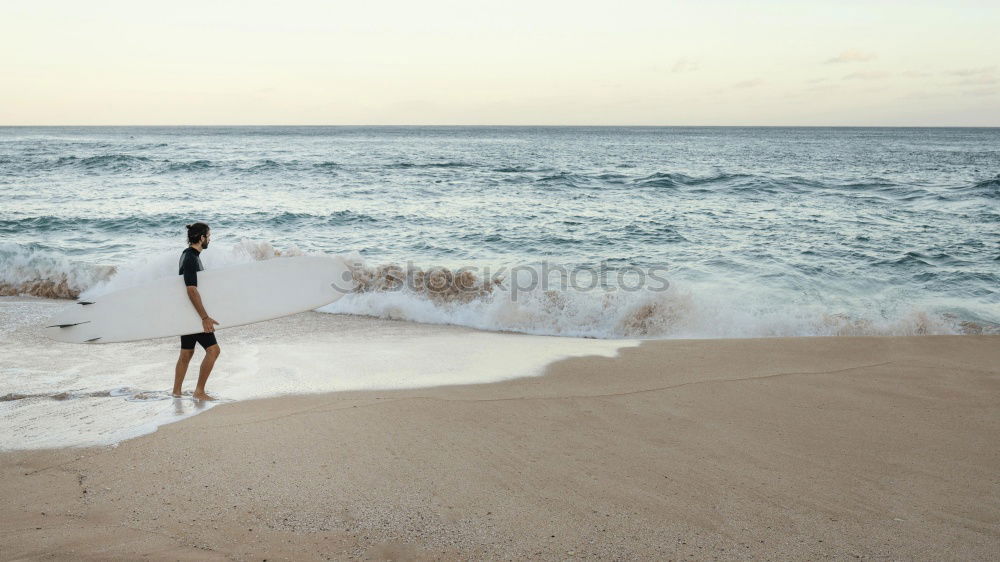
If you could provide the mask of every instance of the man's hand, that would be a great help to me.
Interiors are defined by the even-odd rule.
[[[209,316],[202,317],[203,332],[214,332],[214,325],[218,325],[219,323]]]

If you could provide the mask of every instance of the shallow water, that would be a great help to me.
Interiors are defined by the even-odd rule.
[[[151,431],[224,402],[296,394],[358,390],[416,388],[445,385],[485,383],[541,374],[547,364],[562,358],[583,355],[614,356],[619,348],[637,344],[633,341],[548,337],[483,332],[451,326],[424,326],[414,323],[310,312],[263,323],[217,332],[223,353],[208,383],[208,392],[221,401],[209,403],[185,397],[176,399],[169,395],[179,347],[178,338],[100,345],[78,345],[49,341],[36,326],[66,303],[0,297],[0,379],[3,383],[0,407],[0,450],[113,444]],[[193,389],[202,352],[199,347],[187,373],[185,390]]]

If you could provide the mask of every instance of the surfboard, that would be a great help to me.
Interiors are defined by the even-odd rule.
[[[353,286],[351,273],[344,261],[337,257],[299,256],[278,258],[198,272],[198,289],[206,312],[219,323],[215,330],[263,321],[315,309],[335,301],[351,290]],[[178,275],[113,292],[88,300],[81,300],[57,314],[45,324],[44,333],[54,340],[71,343],[114,343],[199,333],[203,331],[201,319],[189,299],[182,276]]]

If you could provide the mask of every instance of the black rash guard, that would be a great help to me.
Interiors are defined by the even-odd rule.
[[[197,272],[204,269],[200,260],[199,251],[191,247],[189,247],[182,252],[179,262],[179,274],[184,276],[185,286],[197,286]]]
[[[184,276],[185,286],[197,286],[197,272],[204,270],[199,256],[200,252],[193,248],[189,247],[182,252],[179,262],[179,274]],[[197,342],[205,349],[218,344],[214,333],[204,333],[181,335],[181,349],[193,350]]]

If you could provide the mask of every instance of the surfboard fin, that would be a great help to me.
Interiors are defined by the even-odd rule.
[[[92,301],[78,301],[77,304],[86,306],[87,305],[94,304],[94,302]]]
[[[91,321],[84,321],[82,322],[66,324],[63,324],[47,326],[47,328],[57,327],[60,328],[65,328],[74,326],[79,325],[84,323],[88,323]]]

